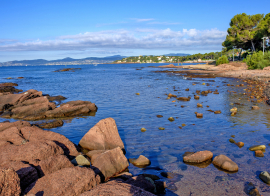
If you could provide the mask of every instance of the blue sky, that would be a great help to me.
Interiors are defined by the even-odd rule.
[[[72,0],[0,0],[0,62],[4,62],[14,60],[45,59],[50,60],[68,57],[74,58],[101,57],[115,55],[133,56],[138,55],[158,55],[172,53],[188,53],[190,54],[220,51],[222,47],[221,44],[225,39],[230,20],[235,14],[246,13],[250,15],[257,14],[266,14],[270,12],[269,7],[269,0],[261,0],[257,2],[249,0],[220,1],[204,0],[197,1],[193,0],[186,1],[176,0],[135,0]]]

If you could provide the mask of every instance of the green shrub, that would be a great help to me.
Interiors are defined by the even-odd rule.
[[[229,61],[226,55],[222,55],[216,62],[216,65],[224,64],[229,63]]]
[[[264,56],[262,51],[258,51],[260,52],[253,53],[252,55],[248,55],[244,61],[245,62],[247,63],[248,67],[248,69],[263,69],[265,67],[270,66],[270,51],[264,53]]]

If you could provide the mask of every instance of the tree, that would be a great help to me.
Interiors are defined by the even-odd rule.
[[[258,25],[263,18],[263,14],[249,15],[242,13],[243,14],[238,14],[236,15],[231,19],[230,26],[227,31],[228,33],[225,40],[222,44],[222,45],[228,49],[232,49],[233,46],[246,50],[250,50],[256,51],[256,47],[260,45],[261,39],[259,42],[257,34],[258,26]]]

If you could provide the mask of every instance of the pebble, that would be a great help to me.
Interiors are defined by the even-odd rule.
[[[237,142],[239,143],[234,143],[240,148],[244,146],[244,143],[242,142]]]
[[[188,152],[183,155],[183,160],[184,162],[193,163],[200,163],[210,159],[213,157],[213,153],[211,151],[207,151],[207,150],[205,151],[199,151],[195,153],[190,153]]]
[[[146,128],[141,128],[141,132],[145,132],[146,130]]]
[[[268,184],[270,184],[270,174],[266,171],[264,171],[260,173],[259,178],[264,182]]]
[[[221,111],[219,110],[215,111],[214,110],[214,114],[221,114]]]
[[[196,113],[196,117],[203,117],[203,114],[201,113]]]
[[[257,106],[252,106],[252,110],[258,110],[261,109]]]
[[[252,146],[248,149],[251,151],[261,150],[265,150],[266,148],[266,146],[264,145],[254,145],[256,146]]]
[[[140,93],[136,93],[136,95],[140,95]]]
[[[199,103],[197,103],[197,107],[203,107],[203,105]]]
[[[174,121],[174,118],[173,117],[169,117],[168,120],[170,121]]]
[[[230,137],[229,142],[234,143],[235,143],[235,140],[231,138]]]
[[[165,130],[165,128],[163,127],[159,127],[159,130]]]
[[[262,151],[260,150],[256,150],[255,152],[255,156],[258,157],[264,157],[264,155]]]

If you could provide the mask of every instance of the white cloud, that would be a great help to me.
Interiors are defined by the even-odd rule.
[[[196,29],[184,29],[181,31],[174,31],[169,28],[165,29],[137,29],[133,31],[123,30],[125,29],[82,33],[75,35],[66,35],[58,37],[52,40],[41,40],[0,44],[0,51],[76,51],[82,51],[92,49],[99,49],[103,50],[114,49],[116,50],[121,49],[156,49],[195,50],[201,49],[216,50],[221,48],[221,44],[225,39],[227,32],[214,29],[201,31]]]
[[[137,22],[146,22],[151,21],[156,19],[150,18],[143,19],[135,18],[131,18],[131,20],[135,20]]]

